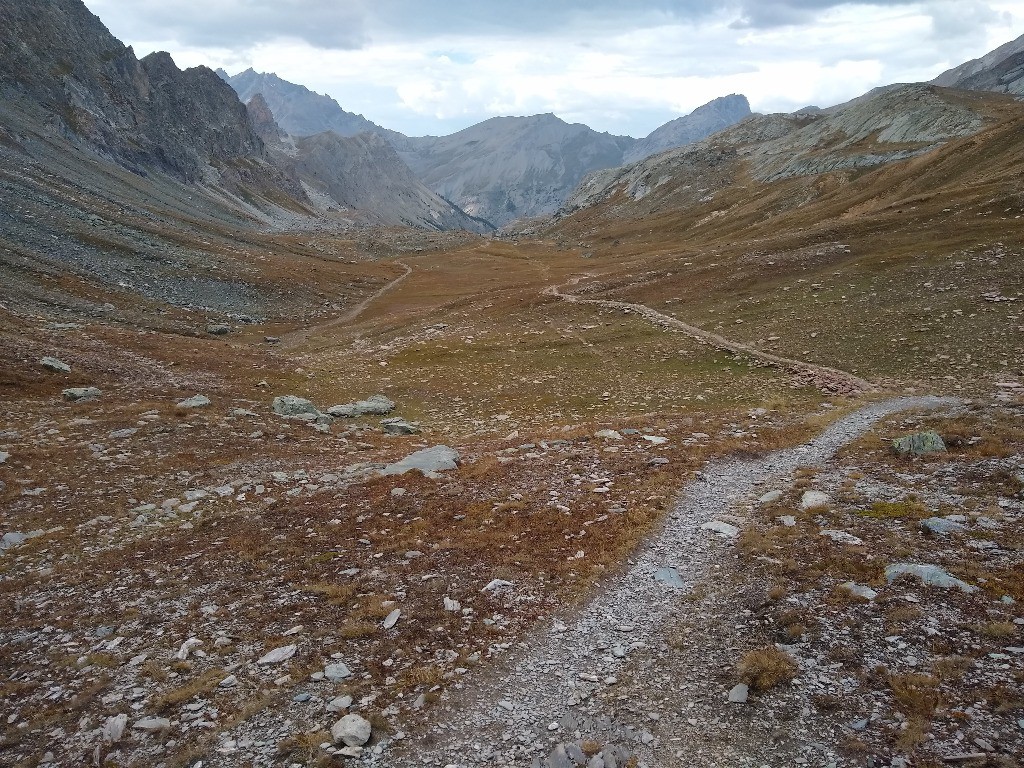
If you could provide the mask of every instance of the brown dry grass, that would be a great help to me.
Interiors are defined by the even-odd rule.
[[[782,684],[790,682],[797,674],[798,668],[792,657],[786,653],[773,646],[748,651],[740,660],[737,665],[737,672],[741,680],[757,691],[766,691]]]

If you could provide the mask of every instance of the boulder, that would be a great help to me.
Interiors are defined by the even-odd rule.
[[[184,400],[180,401],[175,406],[179,408],[190,409],[202,408],[208,406],[212,403],[206,396],[198,394]]]
[[[886,566],[885,573],[887,580],[891,582],[903,575],[912,576],[920,580],[923,584],[947,589],[956,588],[968,593],[976,592],[979,588],[954,577],[939,566],[927,564],[898,563]]]
[[[946,446],[940,435],[933,431],[926,431],[895,439],[892,444],[893,451],[898,455],[904,456],[909,455],[923,455],[931,453],[943,452],[947,450]]]
[[[379,471],[383,475],[400,475],[414,470],[422,472],[427,477],[435,479],[439,477],[439,472],[457,469],[460,456],[458,452],[447,446],[435,446],[430,448],[422,449],[411,454],[398,462],[387,465]]]
[[[942,517],[932,517],[921,521],[921,526],[924,531],[940,535],[964,531],[966,528],[962,523]]]
[[[386,416],[395,410],[396,404],[384,395],[376,394],[366,399],[351,403],[332,406],[326,410],[328,414],[337,418],[353,418],[361,416]]]
[[[303,398],[291,395],[275,397],[272,403],[272,409],[275,414],[286,417],[307,416],[317,417],[321,414],[312,402]]]
[[[227,335],[231,330],[230,326],[223,324],[210,324],[206,326],[206,333],[212,335]]]
[[[342,743],[350,747],[361,747],[369,741],[372,733],[372,727],[369,721],[357,714],[349,714],[335,722],[331,729],[332,740],[335,744]]]
[[[70,388],[62,390],[62,395],[64,399],[70,402],[75,402],[89,400],[99,397],[103,392],[95,387],[79,387],[77,388]]]
[[[58,373],[71,373],[71,366],[58,359],[53,357],[45,356],[40,361],[41,366],[47,370]]]
[[[381,425],[384,432],[393,435],[410,435],[417,434],[421,431],[418,426],[407,421],[399,417],[395,417],[382,420]]]
[[[800,509],[804,511],[812,509],[825,508],[831,506],[831,500],[829,496],[823,492],[814,490],[809,490],[804,493],[801,499],[800,505]]]

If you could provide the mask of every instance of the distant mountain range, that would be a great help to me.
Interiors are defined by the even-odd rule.
[[[583,124],[569,124],[552,115],[492,118],[446,137],[410,137],[380,126],[359,115],[345,111],[334,99],[282,79],[272,73],[258,73],[250,68],[233,76],[217,71],[246,102],[258,93],[263,97],[281,128],[292,136],[309,136],[328,130],[347,137],[366,131],[386,139],[423,183],[470,214],[500,226],[520,218],[553,214],[588,172],[632,162],[659,151],[697,141],[752,114],[745,96],[732,95],[717,99],[667,124],[643,140],[597,132]]]
[[[732,166],[712,157],[746,155],[757,178],[765,180],[871,166],[913,156],[955,136],[978,130],[980,117],[933,89],[939,86],[1021,95],[1024,90],[1024,37],[940,75],[929,89],[886,86],[836,108],[803,110],[792,115],[752,116],[746,97],[734,94],[717,99],[639,139],[598,132],[584,125],[568,123],[551,114],[522,117],[496,117],[445,137],[409,137],[346,111],[332,98],[251,68],[234,76],[201,67],[181,71],[166,53],[153,53],[139,61],[79,0],[0,1],[0,148],[28,156],[44,145],[64,156],[115,164],[140,176],[165,177],[246,216],[296,226],[302,217],[333,217],[338,225],[389,224],[483,232],[519,219],[578,209],[625,190],[635,202],[696,166],[703,181],[692,189],[716,189]],[[54,175],[67,174],[70,160],[54,164]]]

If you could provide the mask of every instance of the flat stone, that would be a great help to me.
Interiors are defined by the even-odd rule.
[[[102,391],[95,387],[77,387],[62,390],[62,395],[65,400],[72,402],[90,400],[101,396]]]
[[[708,530],[727,538],[734,538],[739,535],[740,530],[738,527],[722,521],[715,520],[704,524],[699,527],[703,530]]]
[[[457,469],[460,456],[458,452],[447,446],[435,446],[414,452],[398,462],[387,465],[379,471],[383,475],[400,475],[414,470],[422,472],[425,476],[435,479],[439,477],[439,472]]]
[[[832,504],[829,496],[823,492],[815,490],[809,490],[804,493],[801,499],[800,508],[803,511],[828,507]]]
[[[132,727],[133,729],[151,733],[155,733],[169,729],[170,725],[170,719],[158,717],[146,717],[135,722]]]
[[[292,644],[277,648],[269,652],[255,662],[261,665],[267,665],[281,663],[293,657],[297,649],[296,644]]]
[[[654,579],[659,582],[673,588],[685,588],[686,584],[675,567],[663,566],[655,570]]]
[[[747,702],[749,690],[747,684],[739,683],[730,690],[728,696],[728,701],[731,703],[745,703]]]
[[[820,535],[828,537],[837,543],[845,544],[854,546],[863,545],[864,542],[859,538],[847,532],[833,529],[825,529],[820,532]]]
[[[971,593],[976,592],[979,588],[954,577],[939,566],[926,564],[898,563],[886,566],[885,573],[887,580],[891,582],[903,575],[909,575],[917,578],[926,585],[948,589],[957,588],[964,592]]]
[[[327,665],[324,669],[324,675],[330,682],[340,682],[352,676],[352,672],[347,665],[341,662],[337,662]]]
[[[783,493],[779,490],[772,490],[761,496],[757,501],[761,504],[767,504],[774,503],[782,499]]]
[[[594,433],[595,437],[603,439],[616,440],[620,440],[624,439],[622,435],[618,431],[609,429],[603,429]]]
[[[944,518],[938,517],[932,517],[921,521],[920,525],[924,530],[935,534],[942,535],[963,531],[967,528],[962,523]]]
[[[893,451],[899,455],[922,455],[939,452],[946,452],[947,448],[940,435],[933,431],[926,431],[895,439],[892,444]]]
[[[0,451],[0,465],[4,464],[10,457],[12,455],[6,452]]]
[[[230,326],[225,324],[210,324],[206,326],[206,333],[213,335],[227,335],[231,330]]]
[[[783,526],[788,527],[794,527],[796,524],[796,520],[795,516],[791,515],[783,515],[776,518],[781,522]]]
[[[184,400],[180,401],[175,405],[179,408],[191,409],[202,408],[209,406],[211,402],[209,398],[203,395],[198,394]]]
[[[53,357],[45,356],[39,361],[42,367],[52,372],[63,373],[71,373],[71,366],[58,359]]]
[[[372,727],[369,721],[357,714],[349,714],[335,722],[331,729],[332,740],[335,744],[342,743],[350,747],[361,747],[368,742],[372,734]]]
[[[395,626],[401,616],[401,610],[396,608],[397,609],[392,610],[384,620],[382,624],[383,629],[388,630]]]
[[[353,702],[353,698],[349,695],[343,695],[332,699],[326,706],[327,711],[334,713],[340,712],[349,708]]]

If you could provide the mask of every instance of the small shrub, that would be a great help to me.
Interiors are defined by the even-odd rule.
[[[797,674],[798,668],[793,658],[788,654],[773,646],[769,646],[750,651],[743,656],[737,666],[737,670],[741,679],[753,689],[759,691],[769,690],[781,684],[790,682]]]

